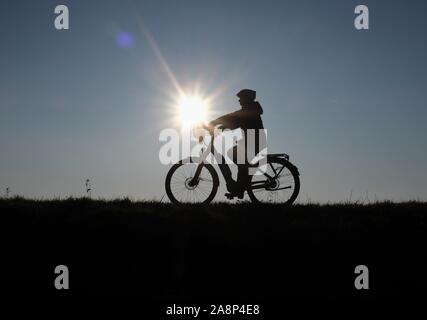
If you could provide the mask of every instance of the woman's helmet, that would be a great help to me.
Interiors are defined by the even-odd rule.
[[[248,101],[252,101],[256,99],[256,91],[249,89],[243,89],[237,93],[237,97],[238,97],[243,100]]]

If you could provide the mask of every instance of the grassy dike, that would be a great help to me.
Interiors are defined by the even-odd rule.
[[[9,297],[30,298],[65,297],[140,299],[158,301],[224,301],[271,301],[295,299],[334,300],[374,300],[408,297],[420,298],[427,288],[427,249],[427,203],[413,202],[399,203],[308,205],[297,205],[290,207],[278,205],[229,204],[219,203],[206,206],[194,205],[175,206],[170,204],[151,202],[134,202],[127,199],[111,201],[79,199],[35,201],[16,198],[0,200],[1,232],[4,237],[2,255],[3,276],[2,287]],[[70,290],[57,291],[54,286],[55,275],[54,270],[56,265],[65,265],[69,268]],[[356,265],[366,265],[369,270],[369,290],[356,290],[354,285]]]

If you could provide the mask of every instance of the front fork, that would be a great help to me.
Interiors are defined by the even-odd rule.
[[[218,168],[219,167],[224,178],[227,183],[232,180],[232,173],[229,167],[225,162],[225,158],[221,155],[219,155],[221,158],[218,164]],[[199,181],[199,177],[204,165],[204,164],[203,160],[198,165],[195,172],[193,177],[189,182],[189,186],[193,186],[197,185]]]
[[[199,177],[204,164],[202,161],[201,163],[199,163],[197,167],[193,178],[189,181],[188,185],[191,187],[193,187],[197,185],[199,181]]]
[[[211,152],[215,157],[222,174],[226,182],[232,181],[232,173],[229,167],[226,163],[226,161],[222,154],[215,152],[213,144],[214,138],[212,137],[210,142],[206,149],[202,151],[202,154],[200,158],[200,162],[198,165],[193,178],[189,182],[189,186],[193,187],[198,184],[200,174],[203,168],[205,161]]]

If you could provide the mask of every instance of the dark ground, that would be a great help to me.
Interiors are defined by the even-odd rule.
[[[2,199],[0,203],[1,233],[6,236],[2,243],[2,291],[10,300],[17,299],[121,298],[174,303],[182,302],[273,303],[298,300],[353,301],[359,303],[393,299],[424,299],[427,295],[427,203],[386,203],[367,205],[299,205],[288,207],[271,205],[255,206],[251,204],[196,206],[179,207],[157,203],[134,203],[127,200],[107,202],[84,199],[57,201],[32,201],[20,199]],[[54,267],[61,264],[66,265],[70,273],[70,290],[57,291],[54,286]],[[369,267],[370,289],[358,291],[354,287],[355,267],[362,264]]]

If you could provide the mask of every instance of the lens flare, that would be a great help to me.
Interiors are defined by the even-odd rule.
[[[184,95],[178,100],[178,105],[179,115],[181,123],[184,127],[189,127],[203,123],[207,120],[208,104],[207,100],[204,99],[197,95]]]
[[[132,48],[134,44],[134,37],[130,32],[122,31],[123,32],[119,32],[116,37],[117,45],[118,43],[119,47],[127,49]]]

